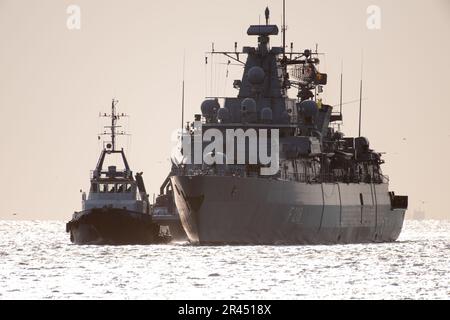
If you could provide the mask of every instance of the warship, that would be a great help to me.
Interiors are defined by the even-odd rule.
[[[103,147],[96,168],[91,174],[89,195],[82,193],[82,211],[74,213],[71,221],[66,224],[66,230],[70,235],[70,240],[76,244],[100,244],[120,245],[166,243],[170,241],[171,237],[168,230],[161,230],[160,226],[153,221],[148,197],[141,172],[133,176],[123,149],[117,150],[116,145],[116,136],[126,134],[122,131],[117,131],[120,127],[116,122],[126,114],[118,114],[116,108],[117,100],[113,99],[111,114],[101,115],[111,119],[111,125],[105,127],[105,131],[100,135],[107,135],[111,137],[110,141],[103,141]],[[117,157],[121,160],[123,169],[113,165],[108,166],[106,170],[103,168],[107,157],[113,158]],[[112,163],[118,159],[111,159]]]
[[[290,51],[286,49],[285,11],[283,5],[282,46],[271,46],[270,38],[279,34],[279,27],[270,23],[270,11],[266,7],[264,24],[249,26],[247,35],[257,37],[257,47],[246,46],[239,52],[236,43],[233,51],[212,51],[207,54],[224,56],[243,67],[242,79],[234,80],[233,87],[238,90],[237,97],[207,97],[201,106],[201,114],[196,114],[192,123],[186,123],[182,137],[181,159],[172,162],[170,181],[181,222],[191,243],[200,244],[339,244],[396,241],[401,231],[408,202],[408,196],[400,196],[389,190],[389,178],[382,173],[381,166],[384,162],[380,153],[370,148],[369,140],[364,136],[346,137],[337,124],[342,123],[342,107],[339,112],[322,100],[321,94],[327,82],[327,74],[319,72],[320,52],[308,49],[295,52],[291,42]],[[267,175],[268,163],[259,159],[251,163],[252,144],[250,132],[264,132],[278,143],[267,146],[277,170]],[[226,136],[229,130],[245,132],[244,141],[236,139],[232,145],[215,139],[217,150],[210,150],[211,137],[205,138],[205,133],[212,129]],[[200,164],[191,158],[199,144],[203,156]],[[289,88],[297,91],[295,99],[288,96]],[[255,146],[261,148],[266,145],[260,143]],[[239,161],[239,157],[245,157],[245,161]]]

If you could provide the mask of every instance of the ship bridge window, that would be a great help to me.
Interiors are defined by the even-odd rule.
[[[99,192],[103,193],[107,191],[107,185],[103,184],[99,184]]]
[[[126,185],[122,184],[118,184],[117,187],[117,192],[120,193],[124,192],[124,186]]]
[[[131,192],[131,190],[132,188],[130,184],[126,184],[125,187],[125,189],[127,193]]]
[[[115,184],[108,184],[108,192],[113,193],[114,193],[116,189]]]

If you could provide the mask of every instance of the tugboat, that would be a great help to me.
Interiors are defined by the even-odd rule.
[[[103,149],[95,169],[91,175],[89,195],[82,193],[82,211],[74,213],[71,221],[66,224],[66,230],[70,235],[71,242],[78,244],[113,245],[126,245],[168,243],[171,239],[170,233],[161,233],[159,225],[152,220],[149,201],[141,172],[133,176],[123,149],[116,150],[116,136],[126,134],[118,131],[117,121],[126,115],[116,113],[117,100],[113,99],[111,114],[102,115],[111,119],[111,126],[105,126],[110,132],[105,131],[102,135],[110,135],[111,140],[103,142]],[[105,158],[119,157],[123,164],[123,169],[118,169],[117,165],[111,165],[104,169]]]
[[[241,80],[234,80],[233,87],[238,90],[237,97],[209,97],[201,105],[202,114],[197,114],[183,135],[182,161],[173,164],[170,178],[174,191],[174,198],[184,228],[191,242],[201,244],[340,244],[396,241],[401,231],[408,202],[408,196],[400,196],[389,190],[389,178],[382,173],[381,166],[384,162],[380,153],[370,148],[369,140],[363,136],[347,137],[339,130],[342,113],[336,113],[332,106],[323,102],[320,95],[327,82],[327,74],[318,71],[320,53],[309,49],[297,52],[292,49],[286,53],[285,24],[283,17],[283,46],[270,46],[270,37],[278,35],[278,26],[269,23],[269,8],[265,10],[266,24],[249,26],[247,34],[256,37],[258,42],[256,47],[245,46],[242,51],[238,51],[236,42],[234,51],[223,52],[212,50],[211,55],[222,55],[244,67]],[[270,151],[271,160],[261,159],[261,148]],[[289,97],[287,91],[296,88],[296,98]],[[264,138],[270,136],[269,149]],[[256,150],[260,151],[257,159]]]

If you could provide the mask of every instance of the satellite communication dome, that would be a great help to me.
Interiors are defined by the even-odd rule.
[[[266,107],[261,110],[261,120],[264,122],[271,122],[273,118],[272,110],[270,108]]]
[[[252,98],[245,98],[241,103],[241,111],[248,113],[256,113],[256,101]]]
[[[206,117],[211,117],[220,109],[220,105],[216,99],[214,100],[206,100],[202,102],[201,107],[201,111],[203,116]]]
[[[248,78],[250,83],[256,85],[261,84],[264,82],[265,74],[264,70],[261,67],[257,66],[253,66],[248,72]]]
[[[302,111],[305,116],[312,117],[317,113],[318,109],[317,103],[315,101],[309,100],[305,100],[300,103],[300,106]]]

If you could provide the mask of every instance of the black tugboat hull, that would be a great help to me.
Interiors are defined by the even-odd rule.
[[[72,243],[82,245],[139,245],[164,243],[170,240],[160,236],[160,229],[159,225],[153,222],[150,215],[117,208],[103,208],[101,209],[91,209],[75,213],[73,218],[66,226],[66,231],[70,233],[70,238]]]

